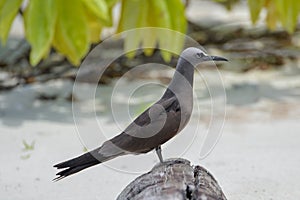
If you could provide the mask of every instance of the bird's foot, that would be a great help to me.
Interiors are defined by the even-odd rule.
[[[157,146],[159,147],[155,147],[157,148],[155,149],[160,161],[160,163],[163,163],[163,158],[161,152],[161,146]]]

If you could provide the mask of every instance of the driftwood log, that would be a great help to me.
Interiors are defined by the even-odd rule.
[[[207,170],[200,166],[191,166],[190,161],[183,159],[170,159],[161,164],[156,165],[151,171],[138,177],[125,188],[117,198],[119,200],[139,200],[141,199],[152,200],[156,199],[173,200],[226,200],[226,198],[220,187],[215,179]]]

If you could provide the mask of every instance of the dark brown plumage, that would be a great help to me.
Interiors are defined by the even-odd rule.
[[[207,56],[204,52],[199,49],[191,47],[183,51],[176,67],[176,71],[170,84],[161,99],[159,100],[145,111],[132,122],[122,133],[107,141],[100,147],[73,159],[54,165],[58,169],[62,169],[54,180],[59,180],[87,168],[109,160],[122,155],[129,154],[135,154],[146,153],[155,149],[161,162],[163,162],[160,146],[169,140],[182,130],[185,127],[189,120],[192,112],[193,102],[193,86],[194,66],[204,61],[215,60],[227,60],[220,57],[213,57]]]

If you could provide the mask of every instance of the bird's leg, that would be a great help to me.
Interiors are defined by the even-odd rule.
[[[157,154],[161,163],[163,163],[163,158],[161,152],[161,146],[159,146],[155,148]]]

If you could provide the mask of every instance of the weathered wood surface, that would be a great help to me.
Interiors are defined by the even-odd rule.
[[[156,165],[151,171],[138,177],[125,188],[117,198],[119,200],[138,200],[142,199],[151,200],[157,199],[172,200],[184,200],[188,199],[193,200],[227,200],[216,180],[207,170],[200,166],[192,166],[188,160],[182,159],[172,159],[160,164]]]

